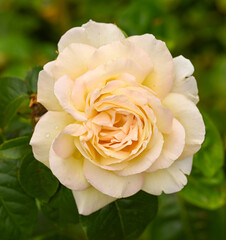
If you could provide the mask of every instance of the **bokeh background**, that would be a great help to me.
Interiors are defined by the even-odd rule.
[[[200,99],[199,107],[210,116],[219,130],[226,150],[226,30],[226,0],[117,0],[0,0],[0,77],[13,76],[24,78],[28,70],[35,66],[41,66],[56,57],[57,43],[61,35],[70,28],[85,23],[90,19],[97,21],[115,23],[130,36],[148,33],[154,34],[156,38],[165,41],[173,56],[183,55],[191,60],[195,68],[194,76],[196,77],[198,83]],[[171,227],[177,228],[179,223],[175,225],[169,225],[165,232],[170,232]],[[170,236],[161,239],[176,239]],[[199,240],[205,239],[201,234]],[[190,236],[188,239],[195,239]]]

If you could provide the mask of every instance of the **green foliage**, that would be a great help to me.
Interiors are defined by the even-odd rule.
[[[20,159],[30,150],[28,145],[29,141],[29,138],[27,137],[20,137],[20,138],[9,140],[0,145],[0,157],[6,159]]]
[[[185,187],[179,194],[185,199],[191,203],[203,208],[210,209],[216,209],[224,205],[226,196],[225,185],[224,172],[222,168],[224,161],[224,154],[222,141],[219,134],[218,130],[214,124],[206,114],[203,114],[206,128],[206,135],[205,140],[201,149],[198,153],[195,154],[194,159],[193,169],[191,174],[188,178],[188,183]]]
[[[157,197],[151,195],[141,191],[135,195],[125,199],[120,199],[112,203],[98,211],[88,216],[81,216],[80,218],[83,226],[87,234],[89,240],[97,240],[101,239],[116,240],[130,240],[134,239],[140,235],[148,224],[154,217],[157,211]]]
[[[18,160],[15,159],[21,157],[25,146],[24,144],[22,149],[20,144],[26,139],[19,139],[1,145],[0,166],[0,225],[1,239],[7,240],[18,239],[27,239],[27,237],[31,235],[36,222],[37,212],[37,208],[34,199],[30,198],[23,190],[20,185],[17,178],[18,170]]]
[[[179,194],[181,196],[189,202],[194,204],[202,208],[211,209],[216,209],[224,205],[225,203],[225,187],[223,174],[223,170],[222,170],[213,178],[209,179],[205,177],[200,177],[200,174],[194,174],[193,171],[191,175],[188,179],[188,183],[185,187]]]
[[[34,159],[33,154],[31,151],[29,154],[24,157],[21,161],[19,172],[19,180],[26,193],[31,196],[40,200],[47,201],[48,201],[51,196],[53,196],[57,189],[59,183],[55,176],[53,176],[53,175],[49,168],[48,168],[41,163]]]
[[[38,93],[37,92],[37,85],[38,75],[42,68],[43,67],[38,66],[31,69],[31,70],[27,72],[27,74],[25,78],[25,84],[27,84],[28,92],[30,94]]]
[[[73,224],[77,224],[79,221],[77,209],[71,190],[68,189],[62,185],[61,184],[57,192],[53,198],[48,202],[48,204],[43,203],[42,206],[43,213],[51,220],[55,222],[59,225]]]
[[[216,126],[206,114],[203,114],[206,130],[206,134],[205,139],[200,150],[194,157],[194,166],[201,171],[203,175],[207,177],[211,177],[215,175],[218,170],[223,166],[224,162],[224,151],[222,141],[219,133],[216,127]]]
[[[24,81],[18,78],[10,77],[0,78],[0,86],[1,84],[0,93],[0,110],[1,108],[0,115],[0,143],[4,141],[4,140],[26,135],[30,135],[32,132],[32,128],[31,109],[28,108],[30,100],[29,95],[37,93],[37,83],[39,71],[41,70],[41,67],[35,67],[29,71],[26,76]]]
[[[194,206],[189,204],[175,194],[171,195],[162,195],[159,199],[159,211],[157,216],[141,237],[140,236],[139,240],[182,240],[180,239],[189,240],[211,240],[215,239],[220,240],[224,240],[225,234],[225,223],[224,215],[225,209],[223,208],[213,211],[205,210]]]
[[[0,81],[1,88],[0,89],[0,110],[1,108],[0,115],[0,127],[4,127],[9,124],[9,123],[15,115],[24,101],[27,99],[27,90],[26,86],[22,80],[18,78],[1,78]]]

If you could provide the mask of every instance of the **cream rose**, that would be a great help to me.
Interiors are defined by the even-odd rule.
[[[59,54],[56,60],[48,63],[44,66],[44,70],[40,72],[38,82],[38,101],[46,107],[48,111],[37,124],[30,143],[32,147],[35,158],[48,166],[61,183],[72,190],[80,214],[88,215],[118,198],[124,198],[132,195],[141,190],[156,195],[176,192],[182,189],[187,182],[185,174],[190,174],[193,154],[199,150],[204,138],[205,130],[202,117],[196,106],[198,100],[196,79],[192,76],[194,69],[190,61],[181,56],[173,59],[164,42],[155,39],[154,35],[148,34],[126,38],[117,26],[90,21],[81,27],[72,28],[62,36],[58,44]]]

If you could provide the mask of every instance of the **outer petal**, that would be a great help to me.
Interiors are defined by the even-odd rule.
[[[149,103],[153,110],[155,114],[157,121],[157,125],[161,132],[163,133],[167,133],[167,134],[171,132],[172,128],[173,115],[171,111],[162,105],[160,100],[157,98],[153,96],[149,96],[150,100],[149,99]]]
[[[49,158],[50,164],[50,168],[55,176],[58,178],[61,183],[70,189],[75,190],[81,190],[85,189],[90,186],[85,177],[83,171],[83,161],[84,157],[82,156],[78,150],[75,150],[74,154],[66,159],[64,159],[60,157],[54,152],[53,148],[51,148],[50,153],[50,160]]]
[[[124,39],[125,37],[121,30],[115,25],[114,24],[98,23],[94,21],[90,20],[89,22],[81,26],[85,29],[90,45],[95,47],[98,48],[101,46],[108,44],[112,42]]]
[[[71,98],[72,91],[73,85],[73,81],[69,78],[67,76],[63,76],[56,81],[54,88],[54,92],[58,99],[60,104],[66,112],[67,112],[78,121],[85,121],[86,119],[86,117],[84,113],[77,110],[76,109]]]
[[[205,128],[203,120],[201,115],[198,109],[194,103],[189,100],[184,96],[180,94],[172,93],[171,93],[163,100],[163,104],[167,107],[173,112],[174,116],[183,126],[185,130],[185,145],[184,150],[181,156],[180,155],[180,159],[186,158],[192,155],[198,151],[199,150],[204,139],[205,133]]]
[[[116,25],[112,24],[98,23],[94,21],[90,20],[89,22],[85,24],[80,27],[76,27],[71,29],[64,34],[61,38],[58,44],[58,46],[59,52],[63,51],[63,49],[67,47],[72,43],[81,43],[93,46],[97,48],[103,45],[116,41],[124,39],[125,37],[121,31]]]
[[[144,34],[146,35],[138,36],[134,36],[127,38],[130,42],[134,43],[144,50],[150,57],[153,64],[153,70],[145,80],[142,84],[150,88],[156,92],[160,97],[164,97],[169,92],[172,87],[174,70],[173,61],[172,57],[169,51],[164,42],[160,41],[161,40],[156,40],[154,36],[150,34]]]
[[[87,37],[86,30],[82,27],[74,27],[67,31],[60,39],[58,43],[58,48],[59,52],[61,52],[67,47],[71,44],[74,43],[79,43],[88,44],[89,46],[89,41]]]
[[[60,106],[58,101],[54,93],[54,88],[55,80],[53,75],[51,71],[55,64],[55,61],[47,63],[44,67],[44,70],[40,71],[38,81],[38,89],[37,100],[46,108],[51,111],[61,111],[62,109],[62,107]]]
[[[169,194],[167,193],[172,193],[180,191],[186,184],[187,183],[187,179],[185,175],[183,174],[189,174],[192,164],[192,157],[188,157],[190,158],[175,161],[169,168],[158,170],[154,172],[148,173],[146,175],[144,184],[142,189],[147,192],[154,195],[159,195],[163,192]]]
[[[72,117],[68,114],[64,112],[54,112],[48,111],[46,114],[41,117],[36,126],[32,137],[30,142],[35,158],[43,163],[48,166],[49,166],[49,152],[53,141],[62,129],[67,125],[74,121]]]
[[[171,92],[180,93],[184,95],[196,104],[199,101],[197,84],[196,80],[192,75],[194,71],[194,68],[191,62],[187,59],[182,56],[179,56],[173,59],[174,63],[175,71],[175,77],[173,85]]]
[[[79,213],[83,215],[88,215],[100,209],[110,203],[116,200],[117,199],[104,194],[92,187],[90,187],[82,191],[72,191],[76,202]]]
[[[159,157],[152,165],[149,169],[148,171],[151,172],[158,170],[158,169],[167,168],[180,156],[183,151],[185,143],[185,131],[183,127],[180,123],[180,122],[175,119],[173,121],[173,126],[172,130],[170,134],[164,135],[164,143],[161,155]]]
[[[132,195],[139,191],[142,187],[143,183],[143,174],[139,174],[123,177],[125,176],[119,176],[110,171],[105,170],[92,164],[89,160],[85,160],[84,163],[84,172],[87,179],[90,183],[92,185],[97,189],[103,193],[113,197],[119,198],[131,196]]]
[[[59,54],[54,67],[53,72],[55,79],[57,79],[65,75],[69,76],[72,80],[76,80],[75,79],[83,74],[88,71],[88,63],[90,58],[95,51],[96,50],[94,47],[80,43],[72,43]]]
[[[126,59],[130,59],[137,63],[142,69],[145,74],[145,76],[152,71],[152,63],[150,58],[148,54],[142,49],[138,47],[134,44],[126,40],[122,41],[118,41],[101,47],[95,52],[90,60],[89,68],[94,69],[98,66],[104,64],[109,61],[122,58]]]

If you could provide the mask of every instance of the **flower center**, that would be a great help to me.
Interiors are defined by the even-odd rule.
[[[132,113],[128,111],[115,108],[103,112],[99,112],[96,116],[88,120],[85,125],[87,129],[87,133],[83,136],[79,137],[87,151],[91,155],[95,155],[94,159],[101,159],[101,157],[107,158],[111,159],[111,163],[115,162],[119,162],[129,158],[131,154],[135,153],[139,148],[140,143],[139,140],[140,137],[143,133],[143,123],[137,116]]]

